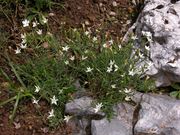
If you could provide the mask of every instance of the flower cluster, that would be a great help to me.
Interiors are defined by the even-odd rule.
[[[94,111],[96,113],[100,111],[100,110],[103,106],[103,104],[101,103],[99,103],[95,106]]]
[[[109,65],[107,68],[107,71],[105,72],[111,73],[112,72],[116,72],[119,68],[115,63],[115,61],[114,60],[110,60]]]
[[[146,37],[149,42],[152,42],[152,33],[147,31],[142,31],[142,35]]]
[[[15,53],[16,54],[20,54],[22,49],[26,49],[27,47],[27,35],[28,34],[25,33],[21,34],[21,42],[19,46],[19,47],[16,48]],[[22,22],[22,26],[25,28],[30,27],[31,26],[31,22],[27,19],[24,19]],[[35,18],[35,21],[32,22],[32,27],[34,28],[38,26],[39,24]],[[35,30],[38,35],[42,35],[43,32],[42,29],[37,29]],[[46,24],[48,20],[43,16],[42,15],[42,20],[40,20],[44,23],[42,24]]]

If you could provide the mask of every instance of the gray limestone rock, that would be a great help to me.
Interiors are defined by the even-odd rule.
[[[171,97],[163,95],[150,94],[146,94],[136,93],[133,97],[132,99],[136,102],[140,102],[141,108],[139,112],[138,120],[135,126],[135,135],[180,135],[180,101],[178,100],[172,99]]]
[[[105,114],[101,112],[95,113],[95,112],[92,106],[93,99],[85,96],[85,97],[78,98],[71,101],[65,105],[65,113],[69,114],[74,116],[74,119],[69,122],[68,125],[70,125],[70,127],[72,127],[74,135],[89,135],[90,133],[90,128],[91,120],[94,119],[102,119],[105,115]]]
[[[149,60],[154,64],[149,67],[149,72],[148,70],[147,74],[154,77],[156,81],[156,86],[167,86],[174,82],[180,82],[180,1],[178,0],[145,0],[145,4],[144,9],[143,9],[137,22],[136,30],[136,34],[138,38],[136,46],[141,48],[142,47],[141,40],[143,36],[143,32],[149,33],[149,41],[150,53]]]
[[[79,114],[89,109],[90,108],[93,101],[93,99],[89,97],[80,97],[82,98],[74,99],[74,100],[70,102],[65,105],[65,112],[72,115],[77,114]]]
[[[68,103],[66,103],[65,108],[65,112],[71,115],[75,115],[79,117],[89,117],[89,119],[94,118],[92,117],[97,117],[93,119],[100,119],[104,117],[105,115],[104,113],[100,111],[96,113],[95,113],[94,109],[92,105],[93,99],[89,97],[83,96],[85,97],[78,98],[73,100]]]
[[[92,120],[91,125],[91,134],[94,135],[132,135],[132,125],[133,113],[134,107],[128,104],[124,103],[120,103],[114,108],[116,115],[114,118],[109,121],[105,118],[101,120]]]

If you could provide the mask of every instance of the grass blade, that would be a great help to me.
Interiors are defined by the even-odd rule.
[[[11,123],[12,122],[14,118],[18,105],[20,98],[20,91],[16,97],[16,101],[14,105],[14,108],[12,114],[10,118]]]

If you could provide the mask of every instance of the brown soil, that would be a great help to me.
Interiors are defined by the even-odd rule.
[[[38,107],[32,104],[32,102],[24,100],[24,101],[21,102],[19,107],[16,113],[16,115],[15,119],[11,123],[9,117],[13,109],[13,104],[9,104],[0,109],[0,135],[65,135],[72,134],[72,132],[76,129],[71,129],[73,128],[65,125],[61,125],[55,130],[49,129],[48,125],[47,124],[47,117],[50,106],[44,101],[39,102],[40,107]],[[8,97],[7,96],[9,92],[5,90],[3,90],[2,94],[1,92],[2,97],[0,98],[6,97]]]
[[[113,36],[115,40],[120,40],[123,36],[133,21],[129,22],[132,18],[131,14],[138,11],[128,0],[63,0],[54,0],[57,2],[62,3],[63,6],[61,8],[58,6],[54,6],[50,12],[49,10],[49,20],[50,32],[55,35],[59,35],[63,25],[64,28],[81,28],[85,24],[85,29],[89,29],[93,32],[91,34],[105,33],[107,38],[109,36]],[[46,102],[42,101],[40,103],[41,108],[37,109],[32,103],[31,100],[25,100],[21,101],[14,120],[11,124],[9,118],[9,117],[12,112],[14,103],[11,103],[0,108],[0,135],[64,135],[72,135],[75,129],[70,126],[65,125],[65,124],[52,130],[48,129],[46,117],[47,117],[50,106]],[[4,70],[12,79],[16,84],[16,79],[11,70],[6,59],[4,57],[6,51],[9,52],[10,56],[13,61],[19,62],[23,62],[24,60],[14,55],[14,50],[19,42],[21,21],[19,19],[23,13],[21,8],[17,11],[22,13],[18,15],[14,13],[7,17],[0,13],[0,31],[1,37],[0,42],[0,68]],[[11,93],[8,88],[8,84],[5,80],[4,77],[0,76],[0,102],[8,99],[12,97]],[[7,41],[3,39],[3,36],[8,39]],[[41,112],[43,114],[42,116],[37,112]]]
[[[76,27],[82,27],[83,23],[85,26],[93,31],[98,30],[102,33],[106,33],[112,36],[118,37],[119,38],[126,33],[127,27],[131,25],[131,23],[127,23],[131,20],[130,14],[132,14],[133,13],[135,9],[129,1],[130,0],[115,0],[117,1],[111,0],[76,0],[78,1],[72,0],[66,0],[64,3],[64,8],[61,10],[56,11],[54,16],[50,19],[52,23],[51,22],[51,27],[55,33],[59,31],[63,22],[65,22],[66,27],[67,26]],[[114,5],[113,2],[117,2]],[[54,13],[53,9],[51,13]],[[54,29],[52,28],[55,27]]]

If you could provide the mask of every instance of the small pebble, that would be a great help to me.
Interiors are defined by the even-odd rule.
[[[110,10],[109,15],[114,16],[116,15],[116,13],[112,11],[111,12]]]
[[[55,16],[55,14],[53,13],[49,13],[49,16]]]
[[[117,2],[115,1],[113,1],[112,5],[114,6],[112,7],[117,7]]]
[[[91,24],[90,23],[87,19],[85,22],[85,26],[86,24],[87,26]]]

